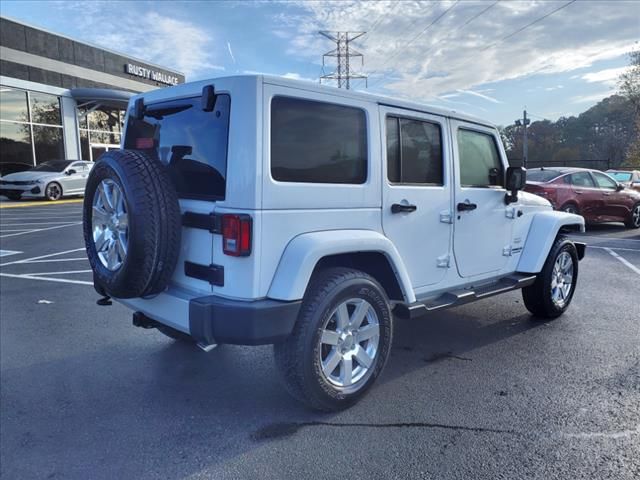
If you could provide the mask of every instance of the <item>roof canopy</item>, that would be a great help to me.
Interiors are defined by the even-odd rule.
[[[90,109],[94,109],[103,106],[114,108],[125,109],[129,100],[134,94],[130,92],[112,89],[90,88],[76,88],[70,90],[70,94],[77,102],[79,106],[81,105]]]

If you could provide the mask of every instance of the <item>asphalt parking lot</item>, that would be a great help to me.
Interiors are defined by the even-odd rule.
[[[98,307],[83,249],[80,203],[0,209],[0,477],[8,479],[53,479],[340,478],[529,479],[638,479],[640,470],[640,233],[614,224],[592,227],[584,238],[589,244],[572,307],[561,319],[549,323],[531,321],[518,291],[415,320],[396,322],[394,349],[386,371],[366,398],[348,411],[327,416],[307,411],[288,396],[277,380],[270,347],[221,346],[208,353],[175,342],[155,331],[133,328],[129,311],[118,305]]]

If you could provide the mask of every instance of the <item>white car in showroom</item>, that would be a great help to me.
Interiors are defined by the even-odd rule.
[[[84,195],[85,188],[88,176],[93,166],[92,162],[81,160],[72,161],[64,160],[56,160],[42,163],[29,170],[10,174],[0,178],[0,195],[4,195],[11,200],[19,200],[23,198],[44,198],[51,201],[58,200],[64,196]]]

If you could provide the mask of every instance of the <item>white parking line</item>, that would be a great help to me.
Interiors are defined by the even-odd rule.
[[[16,274],[0,273],[0,276],[5,277],[24,279],[33,280],[48,281],[53,282],[74,284],[85,285],[93,285],[93,283],[85,281],[64,279],[57,278],[36,276],[32,276],[28,274]]]
[[[640,242],[640,239],[632,239],[616,237],[604,236],[586,235],[578,234],[580,235],[575,235],[575,238],[587,238],[597,240],[613,240],[629,242]]]
[[[638,249],[629,248],[615,247],[610,247],[614,249],[614,250],[627,251],[640,252],[640,248]],[[605,250],[609,249],[609,247],[605,247],[597,246],[587,245],[588,248],[601,249]]]
[[[18,254],[24,253],[20,251],[2,250],[0,250],[0,257],[2,257]]]
[[[33,233],[67,227],[69,226],[73,226],[82,224],[82,222],[74,222],[76,223],[72,223],[63,225],[54,226],[46,228],[36,229],[25,231],[24,231],[17,233],[12,233],[5,235],[0,235],[0,238],[5,238],[22,235],[26,234]]]
[[[88,261],[88,257],[79,257],[75,258],[53,259],[36,260],[20,262],[18,263],[24,263],[28,264],[41,263],[62,262],[75,261]]]
[[[58,225],[65,224],[74,223],[73,219],[68,221],[46,222],[30,222],[8,223],[4,223],[0,224],[0,229],[1,229],[6,226],[7,227],[19,226],[34,225]]]
[[[632,264],[612,250],[611,248],[606,248],[605,246],[604,250],[605,250],[611,255],[622,263],[633,271],[639,275],[640,275],[640,269]]]
[[[26,275],[33,276],[54,275],[74,274],[85,273],[89,273],[93,271],[90,269],[88,270],[81,270],[53,272],[52,272],[30,273]]]
[[[27,263],[43,259],[65,254],[72,253],[85,250],[85,247],[78,248],[49,254],[28,258],[6,263],[0,264],[0,267],[16,264]]]

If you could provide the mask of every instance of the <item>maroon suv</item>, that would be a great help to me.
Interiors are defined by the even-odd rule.
[[[576,168],[562,167],[532,169],[527,171],[527,183],[524,190],[540,196],[549,200],[555,209],[582,215],[588,223],[607,222],[624,222],[628,228],[640,228],[640,192],[625,188],[615,180],[605,173],[595,170]]]

